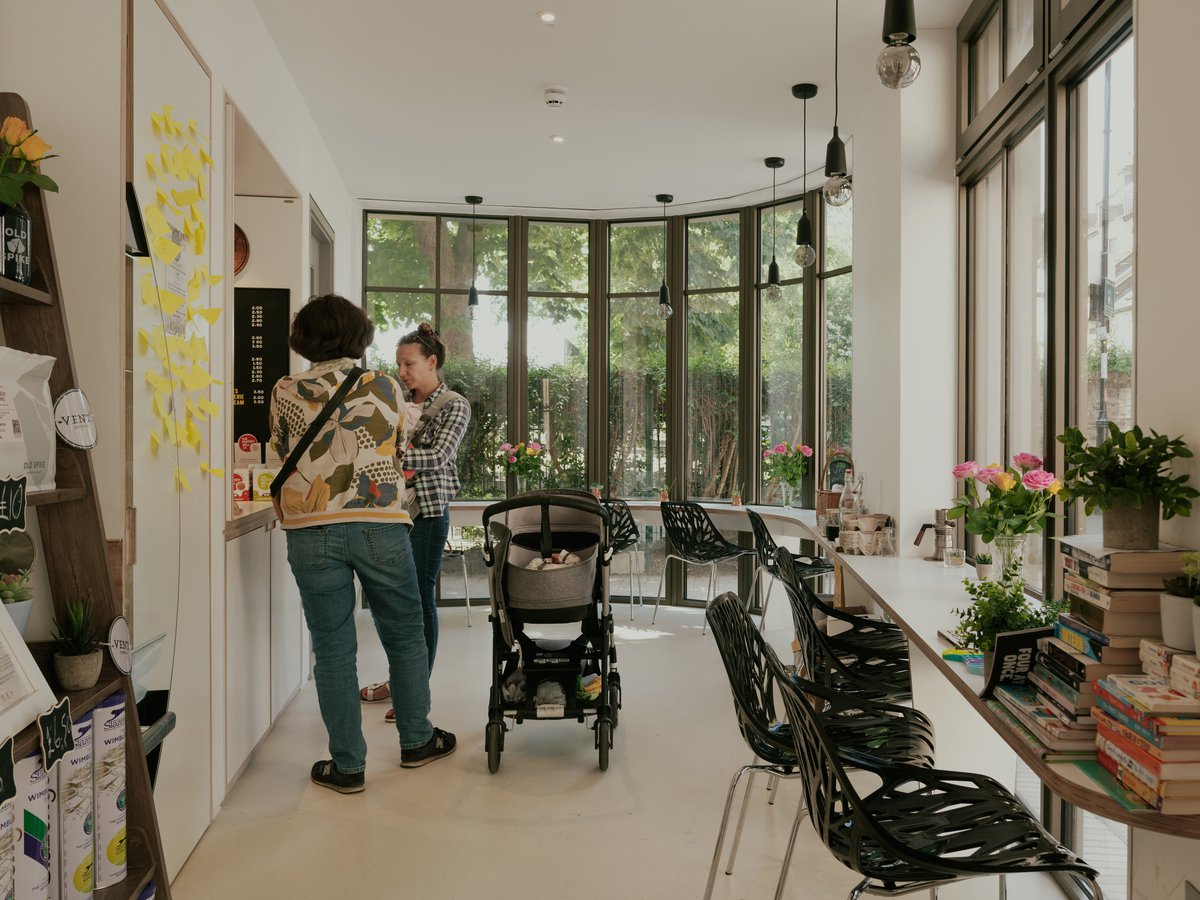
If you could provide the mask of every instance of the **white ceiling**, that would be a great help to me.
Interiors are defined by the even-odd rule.
[[[644,212],[658,192],[674,193],[677,203],[712,208],[736,204],[719,199],[758,190],[771,181],[763,156],[786,156],[779,184],[801,177],[801,104],[790,96],[792,83],[816,81],[821,94],[809,104],[809,172],[819,171],[833,118],[833,0],[421,0],[254,0],[303,94],[352,193],[374,206],[460,203],[465,193],[481,194],[487,207]],[[842,7],[840,131],[849,140],[866,90],[886,91],[874,78],[884,0],[844,0]],[[916,0],[918,29],[955,27],[970,0]],[[541,101],[544,87],[558,84],[569,89],[566,108],[548,110]],[[548,7],[559,15],[554,27],[543,26],[535,13]],[[561,145],[550,141],[552,133],[567,138]]]

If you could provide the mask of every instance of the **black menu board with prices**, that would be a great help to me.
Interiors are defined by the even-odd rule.
[[[234,316],[233,432],[235,440],[250,433],[263,445],[269,440],[269,414],[270,392],[277,380],[289,374],[290,290],[278,288],[237,288],[235,289]]]

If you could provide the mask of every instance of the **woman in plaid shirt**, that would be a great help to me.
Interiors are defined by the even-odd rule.
[[[449,527],[449,503],[457,494],[461,486],[455,463],[458,450],[470,420],[470,404],[452,391],[452,396],[444,401],[428,425],[404,453],[401,464],[408,482],[413,527],[410,535],[422,601],[429,670],[433,668],[438,638],[436,588]],[[401,338],[397,346],[397,376],[409,392],[415,415],[430,410],[448,390],[442,377],[447,353],[445,346],[429,323],[421,323],[417,329]],[[388,686],[384,684],[362,688],[362,699],[370,701],[389,699]]]

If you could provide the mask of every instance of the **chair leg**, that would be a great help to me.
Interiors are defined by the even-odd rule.
[[[747,812],[749,796],[751,791],[753,779],[757,773],[752,771],[747,779],[734,838],[725,870],[725,875],[732,875],[737,852],[740,845],[740,841]]]
[[[770,584],[768,585],[762,607],[760,623],[760,633],[765,627],[766,617],[769,604],[769,599],[776,579],[767,572],[765,576],[770,578]]]
[[[707,618],[707,612],[712,601],[715,587],[715,579],[716,563],[708,563],[710,570],[709,584],[704,611],[705,615],[702,624],[702,635],[706,634]]]
[[[656,623],[656,618],[662,596],[662,591],[670,560],[672,558],[669,554],[664,562],[663,574],[660,577],[660,583],[657,590],[654,612],[652,616],[652,625]]]
[[[633,570],[636,550],[627,551],[630,557],[629,572],[629,594],[630,616],[630,621],[634,622],[634,608],[633,585],[634,575]]]
[[[781,778],[775,777],[773,783],[770,788],[770,794],[768,802],[769,805],[774,805],[775,803],[777,792]]]
[[[705,900],[711,898],[716,876],[728,821],[734,797],[739,780],[747,771],[754,771],[752,766],[744,766],[737,771],[732,779],[727,793],[727,797],[719,830],[717,842],[711,864],[704,896]]]
[[[1103,900],[1103,893],[1098,883],[1094,879],[1084,876],[1077,876],[1087,884],[1092,892],[1093,896],[1092,900]]]
[[[775,895],[775,900],[782,900],[785,885],[789,870],[795,842],[802,818],[806,810],[806,802],[802,799],[799,803],[790,834]],[[857,895],[852,893],[852,897]]]
[[[637,582],[638,602],[639,606],[644,607],[644,603],[642,590],[642,586],[640,578],[640,568],[635,572]],[[632,597],[631,599],[631,607],[632,605]],[[636,556],[636,550],[634,552]],[[631,563],[631,569],[633,568]]]
[[[865,879],[854,887],[848,895],[847,900],[858,900],[862,895],[864,891],[869,885],[869,879]]]
[[[471,619],[470,592],[465,552],[460,557],[462,566],[462,570],[464,585],[464,601],[466,605],[467,613],[467,621],[468,627],[472,626]]]

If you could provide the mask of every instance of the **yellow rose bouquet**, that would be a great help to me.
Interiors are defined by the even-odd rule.
[[[0,205],[15,206],[22,200],[24,184],[32,184],[44,190],[58,192],[58,186],[53,180],[39,171],[40,162],[55,156],[49,153],[51,146],[22,120],[10,115],[0,125]]]

